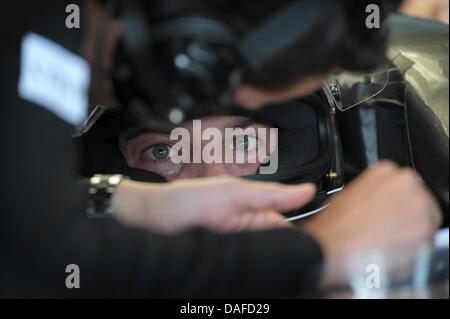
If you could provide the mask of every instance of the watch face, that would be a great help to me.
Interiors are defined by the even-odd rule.
[[[86,212],[89,217],[104,217],[111,216],[113,212],[111,205],[111,198],[118,184],[126,177],[122,175],[118,174],[110,175],[103,175],[97,174],[90,178],[89,182],[88,193],[88,204]]]

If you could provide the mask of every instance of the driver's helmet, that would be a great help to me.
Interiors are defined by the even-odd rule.
[[[285,212],[287,219],[292,220],[304,218],[320,211],[329,205],[328,197],[342,189],[344,185],[343,172],[343,161],[339,135],[334,118],[335,112],[339,110],[343,111],[378,94],[386,85],[389,75],[389,70],[366,75],[358,75],[340,72],[336,72],[326,81],[320,90],[304,98],[268,105],[257,111],[238,111],[236,115],[250,117],[267,124],[272,128],[277,128],[277,168],[275,172],[268,174],[259,173],[243,177],[254,180],[272,181],[289,184],[296,184],[311,182],[316,184],[318,191],[313,201],[306,206],[295,211]],[[137,123],[128,113],[126,109],[106,112],[104,107],[96,106],[85,124],[78,129],[75,138],[81,142],[81,151],[80,174],[87,177],[97,173],[123,174],[140,181],[157,182],[166,182],[165,177],[142,169],[129,167],[119,147],[120,134]],[[262,166],[270,166],[271,159]]]

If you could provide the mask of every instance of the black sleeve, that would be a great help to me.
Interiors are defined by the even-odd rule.
[[[322,259],[320,247],[311,237],[296,230],[274,230],[250,233],[218,234],[202,229],[195,229],[173,236],[168,236],[125,227],[110,219],[89,219],[85,217],[86,185],[75,183],[74,172],[76,150],[70,138],[72,127],[39,106],[20,99],[17,95],[20,37],[11,36],[2,57],[2,101],[0,121],[0,135],[2,150],[0,165],[1,220],[0,225],[0,297],[272,297],[293,296],[314,286],[320,274]],[[77,264],[80,268],[80,289],[67,289],[65,285],[67,264]]]

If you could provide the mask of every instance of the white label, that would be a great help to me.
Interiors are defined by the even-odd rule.
[[[64,120],[74,125],[80,125],[85,119],[87,115],[88,101],[88,93],[90,78],[90,69],[88,63],[79,56],[62,47],[62,46],[40,35],[29,32],[22,38],[21,51],[20,74],[19,80],[18,89],[19,96],[24,99],[42,106],[55,114]]]

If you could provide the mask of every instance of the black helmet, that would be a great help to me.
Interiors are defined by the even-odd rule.
[[[230,114],[248,117],[262,123],[270,123],[268,126],[278,128],[278,168],[274,174],[258,174],[244,177],[253,180],[273,181],[290,184],[298,184],[308,182],[316,183],[318,190],[316,197],[312,203],[298,211],[286,213],[287,217],[304,216],[320,209],[329,195],[341,189],[343,184],[342,171],[342,153],[339,136],[334,119],[334,108],[329,105],[326,96],[321,90],[305,98],[269,105],[257,111],[251,111],[236,109]],[[119,148],[119,136],[121,132],[139,123],[134,118],[125,108],[119,111],[107,112],[102,115],[90,129],[76,138],[81,142],[81,151],[80,174],[87,177],[97,173],[118,173],[127,175],[136,180],[152,182],[165,182],[164,178],[158,174],[139,169],[129,167],[126,162]],[[268,163],[260,165],[271,165]]]

